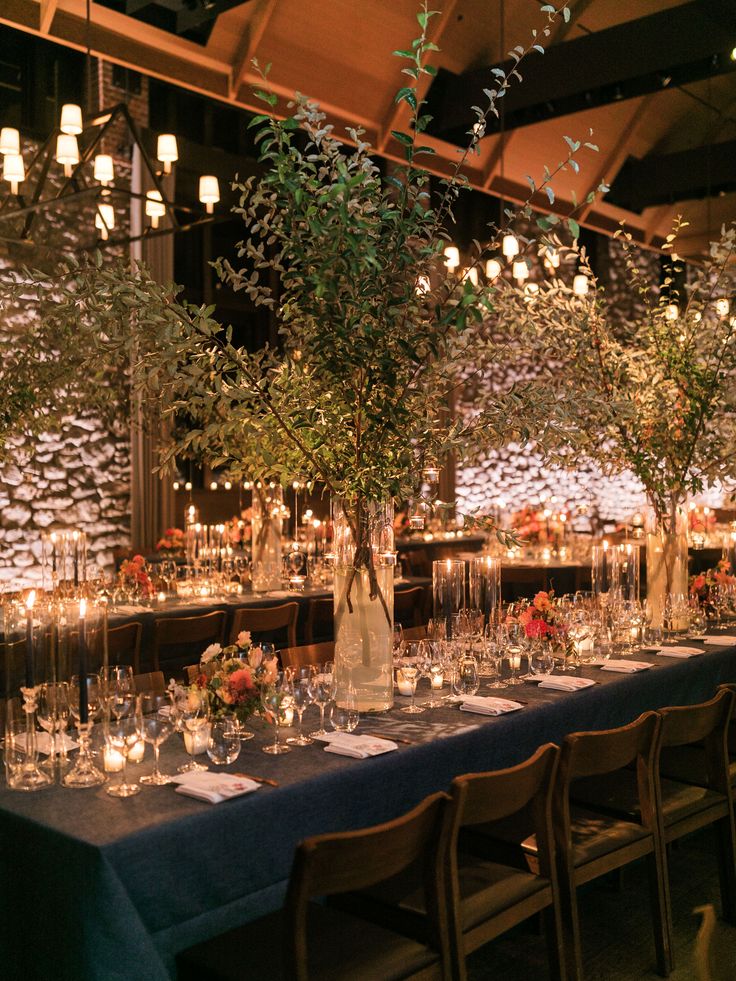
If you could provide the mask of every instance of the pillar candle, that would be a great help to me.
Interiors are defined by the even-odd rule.
[[[80,700],[79,709],[79,718],[80,724],[88,724],[88,710],[86,662],[87,661],[86,638],[86,599],[80,600],[79,615],[78,645],[79,665],[79,696]]]
[[[26,638],[25,665],[26,687],[31,689],[34,685],[34,645],[33,622],[33,609],[35,601],[35,589],[29,593],[26,603]]]

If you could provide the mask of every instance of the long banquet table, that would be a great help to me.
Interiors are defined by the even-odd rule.
[[[528,757],[542,742],[559,742],[572,730],[605,728],[630,722],[642,711],[672,704],[689,704],[711,697],[719,683],[736,680],[736,648],[714,647],[698,658],[681,659],[636,655],[656,666],[639,674],[617,674],[586,666],[581,672],[599,683],[575,694],[540,690],[530,683],[502,693],[528,702],[520,712],[496,718],[467,714],[452,706],[410,717],[397,710],[405,698],[389,714],[361,722],[359,730],[400,734],[413,741],[389,754],[361,761],[325,753],[318,744],[274,758],[259,750],[270,734],[255,722],[256,738],[244,744],[239,760],[227,769],[273,778],[280,784],[213,806],[176,794],[173,787],[145,788],[136,798],[111,799],[102,787],[77,792],[56,787],[26,796],[0,787],[0,869],[3,903],[0,913],[0,975],[7,981],[165,981],[175,977],[174,957],[178,951],[280,905],[296,843],[309,834],[362,827],[397,816],[462,773],[510,766]],[[184,756],[177,736],[162,747],[162,768],[173,769]],[[147,759],[137,773],[151,767]]]

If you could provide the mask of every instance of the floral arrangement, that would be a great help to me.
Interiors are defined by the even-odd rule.
[[[526,506],[518,511],[513,513],[510,520],[511,527],[515,531],[519,538],[532,542],[538,542],[542,537],[545,530],[545,524],[543,516],[535,509],[529,506]]]
[[[566,628],[554,603],[554,590],[547,591],[539,591],[530,603],[524,607],[518,615],[518,622],[524,626],[526,636],[535,639],[544,638],[565,640],[566,636]]]
[[[276,656],[266,657],[262,648],[252,644],[250,632],[242,631],[237,638],[235,644],[224,647],[217,643],[208,646],[201,657],[200,664],[202,669],[193,687],[207,690],[213,715],[235,715],[242,723],[259,708],[261,692],[264,687],[275,680],[278,670],[278,660]]]
[[[253,508],[242,509],[239,517],[235,514],[226,524],[226,532],[229,543],[234,546],[238,545],[244,547],[250,542],[252,533]]]
[[[690,577],[689,584],[690,594],[706,612],[713,612],[714,608],[712,601],[711,591],[715,587],[736,584],[736,576],[733,575],[730,561],[726,559],[721,559],[715,568],[706,570],[706,571]]]
[[[178,553],[184,551],[185,543],[185,532],[178,528],[171,528],[166,529],[161,539],[156,543],[156,551],[165,551],[171,553]]]
[[[131,559],[123,561],[120,568],[119,573],[121,580],[126,584],[134,586],[136,590],[142,597],[147,598],[151,597],[154,592],[153,583],[146,570],[146,563],[145,558],[141,555],[135,555]]]
[[[706,511],[702,509],[695,508],[688,511],[688,527],[691,532],[699,532],[704,533],[714,528],[717,522],[716,514],[710,510]]]

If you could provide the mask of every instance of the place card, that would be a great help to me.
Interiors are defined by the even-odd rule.
[[[580,690],[596,684],[595,680],[577,677],[569,677],[554,675],[549,675],[544,678],[544,680],[539,682],[538,688],[571,692]]]
[[[258,789],[261,785],[253,780],[225,773],[215,773],[208,771],[193,771],[171,777],[173,782],[180,785],[175,788],[177,793],[208,803],[216,804],[232,798],[246,794]]]
[[[476,696],[465,696],[460,707],[461,711],[491,716],[496,716],[520,710],[524,707],[522,703],[511,700],[496,697]]]
[[[701,649],[683,646],[665,646],[657,649],[656,653],[661,656],[680,658],[684,658],[701,655],[704,653]]]

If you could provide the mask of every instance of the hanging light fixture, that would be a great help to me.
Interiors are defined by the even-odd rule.
[[[178,160],[178,147],[175,135],[171,134],[159,134],[157,142],[157,157],[163,164],[164,173],[167,174],[171,173],[171,164]]]
[[[545,249],[543,262],[546,268],[551,272],[560,267],[560,257],[556,249],[549,247]]]
[[[114,165],[112,156],[107,154],[97,154],[94,159],[94,179],[105,186],[114,181]]]
[[[415,286],[415,293],[418,295],[425,295],[430,292],[431,288],[430,280],[428,276],[423,275],[418,277]]]
[[[522,258],[522,260],[513,261],[512,272],[513,277],[520,283],[529,277],[529,271],[526,262]]]
[[[715,308],[718,315],[723,318],[727,317],[730,309],[730,306],[728,298],[722,297],[717,300],[715,304]]]
[[[494,281],[501,273],[502,267],[496,258],[487,260],[485,267],[485,272],[486,278],[490,281]]]
[[[524,294],[527,299],[532,299],[539,291],[539,285],[534,282],[530,282],[524,285]]]
[[[66,104],[62,106],[59,127],[62,133],[67,135],[78,136],[83,132],[82,114],[82,110],[80,106],[75,104]]]
[[[63,165],[64,169],[64,173],[66,177],[71,177],[73,167],[79,163],[79,150],[76,135],[62,134],[57,137],[56,148],[56,159],[59,164]]]
[[[20,135],[17,129],[10,127],[3,127],[0,131],[0,154],[5,155],[20,155]]]
[[[462,271],[461,278],[469,280],[473,285],[477,287],[479,282],[478,269],[474,266],[470,267],[467,267]]]
[[[449,271],[452,272],[459,267],[460,263],[459,249],[455,245],[451,245],[444,248],[445,263],[447,266]]]
[[[95,226],[100,232],[100,236],[103,240],[107,240],[109,236],[109,232],[115,227],[115,218],[114,209],[111,204],[101,203],[97,207],[97,211],[95,215]]]
[[[588,294],[589,284],[588,277],[583,273],[579,273],[574,276],[573,283],[573,293],[578,296],[584,296]]]
[[[156,190],[149,190],[146,195],[145,211],[147,216],[151,218],[151,224],[153,228],[158,228],[159,219],[165,216],[166,212],[166,207],[163,202],[161,193]]]
[[[510,260],[519,254],[519,245],[518,240],[514,234],[507,234],[503,237],[502,244],[502,252],[505,257]]]
[[[201,203],[205,204],[207,214],[212,214],[214,210],[214,204],[220,201],[220,197],[219,184],[216,176],[208,175],[202,175],[199,179],[199,199]]]
[[[20,154],[7,153],[3,158],[3,179],[10,183],[12,194],[18,194],[18,185],[24,181],[25,177],[25,171],[23,159]]]
[[[677,320],[679,316],[680,311],[678,303],[669,303],[665,308],[665,318],[671,322]]]

